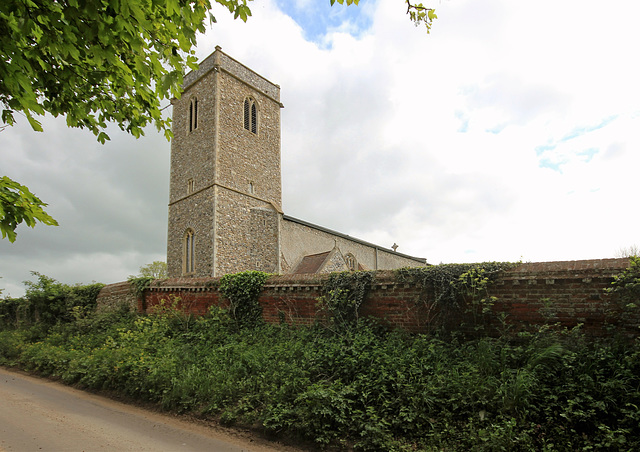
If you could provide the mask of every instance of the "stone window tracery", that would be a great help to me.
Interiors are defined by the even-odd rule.
[[[354,255],[350,253],[349,253],[345,255],[345,262],[347,266],[350,271],[354,271],[357,270],[358,265],[356,259]]]

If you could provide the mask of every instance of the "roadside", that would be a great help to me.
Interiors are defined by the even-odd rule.
[[[100,395],[89,393],[49,380],[36,377],[17,371],[0,368],[0,432],[0,451],[19,451],[30,450],[53,451],[178,451],[253,452],[300,452],[300,449],[269,441],[246,432],[229,429],[179,416],[175,416],[123,403]]]

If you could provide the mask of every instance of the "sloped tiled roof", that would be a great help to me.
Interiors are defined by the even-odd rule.
[[[304,256],[301,261],[292,273],[293,274],[300,274],[317,273],[322,267],[322,266],[331,252],[331,251],[321,253],[312,255]]]

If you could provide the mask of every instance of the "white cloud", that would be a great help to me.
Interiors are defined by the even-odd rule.
[[[410,24],[401,3],[394,0],[373,1],[313,24],[312,3],[262,0],[251,3],[253,15],[246,24],[232,19],[223,9],[213,11],[219,21],[200,40],[196,53],[204,58],[219,44],[225,52],[282,87],[282,143],[284,207],[286,213],[387,247],[396,242],[401,252],[426,257],[431,262],[499,260],[549,260],[609,257],[620,247],[639,242],[634,205],[635,179],[640,162],[640,72],[633,54],[640,32],[635,23],[640,6],[629,2],[602,5],[592,0],[525,4],[504,0],[435,2],[438,16],[430,35]],[[89,133],[66,130],[63,121],[45,121],[46,134],[36,134],[20,127],[0,133],[2,166],[6,174],[28,185],[50,205],[50,210],[63,224],[58,228],[21,229],[16,245],[0,242],[0,287],[16,287],[34,269],[69,282],[124,279],[143,265],[164,255],[166,244],[166,205],[168,197],[168,145],[155,135],[136,141],[116,133],[111,144],[102,148]]]

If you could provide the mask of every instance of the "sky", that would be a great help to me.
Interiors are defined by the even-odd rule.
[[[430,34],[410,22],[400,0],[361,0],[359,6],[329,6],[329,0],[256,0],[250,3],[253,15],[246,23],[235,21],[223,7],[213,8],[217,20],[198,41],[197,56],[204,59],[219,44],[223,51],[281,87],[283,208],[286,214],[383,246],[399,245],[398,252],[426,258],[429,263],[578,260],[614,257],[621,248],[640,244],[637,178],[640,166],[640,67],[636,54],[640,41],[639,2],[578,0],[523,2],[508,0],[444,0],[431,3],[438,16]],[[0,133],[0,172],[26,185],[44,201],[61,226],[19,227],[17,241],[0,240],[0,287],[6,296],[21,296],[33,270],[66,283],[118,282],[138,273],[139,267],[166,257],[170,144],[151,128],[140,140],[110,127],[111,141],[101,146],[90,132],[67,128],[63,118],[43,118],[44,133],[33,132],[24,120]]]

